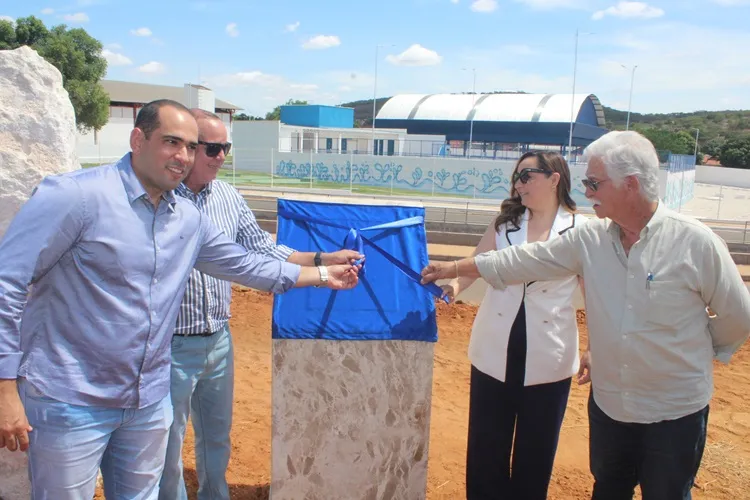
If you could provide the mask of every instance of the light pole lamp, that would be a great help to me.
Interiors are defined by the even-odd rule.
[[[632,67],[631,78],[628,108],[627,114],[626,125],[626,130],[629,130],[629,126],[631,110],[632,102],[633,89],[635,70],[639,66],[635,65]],[[622,68],[628,69],[627,66],[621,64]]]
[[[470,124],[470,133],[469,142],[468,155],[469,157],[471,152],[473,141],[473,133],[474,111],[476,92],[476,68],[470,68],[473,74],[472,97],[472,102]],[[465,71],[469,71],[469,68],[461,68]]]

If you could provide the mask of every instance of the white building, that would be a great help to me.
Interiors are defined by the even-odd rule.
[[[199,85],[187,84],[181,87],[108,80],[102,80],[101,83],[110,98],[110,117],[108,123],[100,130],[84,134],[78,133],[77,142],[77,153],[81,164],[96,164],[114,161],[130,150],[129,137],[139,109],[149,102],[159,99],[172,99],[191,108],[195,107],[214,112],[220,116],[227,127],[231,142],[232,116],[240,107],[226,101],[216,99],[212,90]]]

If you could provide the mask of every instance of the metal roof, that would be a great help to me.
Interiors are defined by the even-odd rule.
[[[377,120],[432,120],[455,121],[512,122],[543,123],[569,123],[571,119],[571,104],[575,110],[574,121],[578,121],[578,117],[587,101],[594,107],[596,125],[603,128],[605,124],[603,109],[597,97],[590,94],[535,94],[511,93],[509,94],[408,94],[394,96],[385,103],[377,114]]]
[[[154,100],[161,99],[171,99],[180,102],[184,100],[184,88],[180,87],[111,80],[101,80],[101,84],[110,97],[110,101],[137,104],[145,104]],[[239,110],[243,108],[223,100],[215,98],[215,109]],[[196,84],[195,87],[205,89],[205,87]]]

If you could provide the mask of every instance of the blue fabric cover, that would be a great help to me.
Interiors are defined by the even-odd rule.
[[[423,208],[342,204],[299,201],[278,199],[278,216],[277,242],[300,251],[334,252],[343,248],[356,249],[366,256],[359,283],[353,290],[335,291],[323,288],[300,288],[274,297],[272,320],[272,337],[277,339],[387,340],[438,341],[434,297],[440,295],[440,288],[434,285],[426,286],[419,284],[419,272],[428,262]]]

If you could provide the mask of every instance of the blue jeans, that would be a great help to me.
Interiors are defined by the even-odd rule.
[[[30,434],[29,471],[33,499],[38,500],[90,500],[94,496],[98,472],[101,467],[106,498],[113,500],[158,498],[159,480],[162,473],[169,429],[172,423],[172,407],[169,395],[157,403],[143,409],[121,409],[70,405],[46,396],[24,379],[19,379],[19,393],[30,424],[34,428]]]
[[[231,450],[230,437],[232,414],[234,375],[233,348],[230,330],[227,325],[223,329],[208,337],[194,336],[174,336],[172,342],[172,367],[171,392],[174,411],[174,422],[170,430],[164,471],[161,483],[160,498],[164,500],[186,500],[187,496],[183,475],[182,449],[189,416],[192,420],[195,437],[196,468],[199,482],[198,499],[230,499],[226,475]]]
[[[590,444],[590,467],[595,480],[592,500],[632,500],[636,485],[640,483],[643,500],[690,500],[692,487],[701,462],[706,440],[707,423],[709,410],[708,406],[697,412],[678,419],[647,424],[625,423],[613,420],[600,409],[590,393],[589,400]]]

